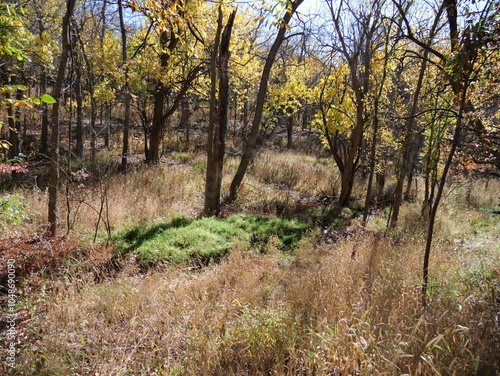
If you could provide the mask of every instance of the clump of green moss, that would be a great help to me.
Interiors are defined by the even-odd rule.
[[[115,236],[118,252],[123,254],[130,253],[135,254],[139,262],[144,266],[155,266],[162,263],[185,263],[199,265],[206,265],[213,261],[216,262],[238,244],[245,244],[250,248],[257,248],[264,252],[271,236],[275,238],[274,246],[284,251],[293,249],[301,239],[303,234],[308,229],[307,225],[296,220],[291,220],[258,216],[254,215],[239,214],[223,219],[218,219],[213,217],[191,220],[181,217],[176,218],[169,223],[164,223],[145,226],[141,225],[127,230],[123,230]]]

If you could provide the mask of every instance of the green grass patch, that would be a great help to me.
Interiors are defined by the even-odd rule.
[[[19,194],[10,194],[0,198],[0,226],[5,226],[11,224],[20,224],[24,220],[29,219],[26,213],[27,203]]]
[[[118,232],[114,237],[119,254],[135,254],[138,262],[145,267],[158,265],[163,263],[207,265],[212,261],[216,262],[238,244],[243,244],[249,248],[256,248],[264,252],[271,237],[275,238],[273,246],[285,251],[295,248],[309,226],[296,220],[289,220],[278,218],[271,218],[252,215],[239,214],[223,219],[218,219],[213,217],[191,220],[181,217],[176,218],[169,223],[163,223],[146,226],[139,226]]]

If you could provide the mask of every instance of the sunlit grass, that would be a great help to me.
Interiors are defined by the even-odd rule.
[[[218,219],[213,217],[190,220],[180,217],[169,223],[162,223],[149,226],[138,226],[119,232],[114,238],[118,245],[118,252],[122,254],[133,253],[138,261],[144,266],[156,266],[163,263],[185,263],[199,265],[207,265],[211,262],[219,260],[238,244],[246,245],[246,248],[255,247],[255,249],[265,248],[271,237],[275,237],[274,245],[285,251],[293,249],[309,226],[297,221],[249,215],[239,214],[223,219]]]

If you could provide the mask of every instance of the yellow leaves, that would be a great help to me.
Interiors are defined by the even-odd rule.
[[[311,91],[306,84],[309,72],[304,64],[295,57],[291,57],[280,67],[278,67],[273,71],[273,75],[270,81],[272,85],[268,88],[268,99],[266,103],[265,109],[268,119],[277,124],[284,116],[291,116],[298,112],[304,105],[310,102],[311,95]]]
[[[116,96],[116,90],[112,87],[112,83],[108,80],[105,80],[101,82],[94,88],[94,94],[95,100],[99,103],[104,104],[113,101]]]
[[[195,18],[199,7],[204,3],[200,1],[168,0],[156,1],[158,0],[131,0],[131,6],[133,11],[142,13],[153,21],[156,27],[160,32],[168,30],[179,30],[183,28]]]
[[[282,85],[270,87],[269,92],[268,107],[281,110],[285,115],[292,115],[296,113],[308,99],[309,94],[309,90],[304,83],[292,78],[290,81]]]
[[[356,108],[352,91],[346,80],[349,73],[347,65],[341,64],[333,70],[329,76],[320,81],[313,91],[313,97],[319,108],[314,116],[313,125],[317,127],[323,138],[328,134],[341,133],[345,133],[349,131],[354,124]]]

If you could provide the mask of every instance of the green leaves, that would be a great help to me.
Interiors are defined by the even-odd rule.
[[[42,96],[38,97],[31,98],[28,100],[32,103],[39,105],[43,102],[43,103],[52,104],[56,103],[56,101],[51,95],[47,94],[43,94]]]
[[[56,103],[56,101],[51,95],[47,94],[43,94],[40,98],[41,101],[48,104],[52,104]]]

